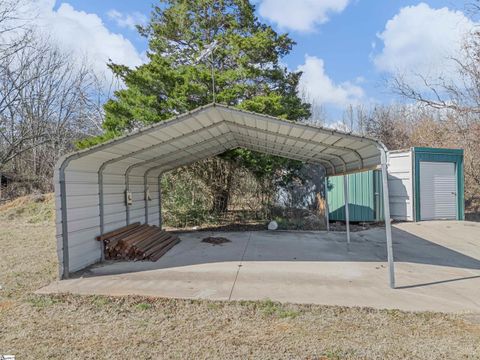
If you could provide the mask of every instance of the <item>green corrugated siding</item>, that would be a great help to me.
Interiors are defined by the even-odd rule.
[[[374,183],[375,205],[375,221],[384,221],[384,211],[383,192],[382,175],[381,171],[375,170],[377,171],[373,171]]]
[[[357,221],[364,222],[379,221],[376,217],[377,212],[375,207],[378,207],[376,197],[381,198],[381,192],[377,193],[377,189],[382,189],[376,184],[381,184],[381,176],[379,171],[367,171],[348,175],[349,195],[349,209],[350,221]],[[330,220],[337,221],[345,221],[344,193],[343,182],[343,176],[328,177],[328,194],[329,216]],[[383,210],[383,205],[379,207]]]
[[[383,204],[382,176],[380,171],[374,170],[352,174],[348,175],[349,193],[349,205],[350,221],[384,221]],[[463,150],[458,149],[425,148],[415,147],[413,151],[414,164],[413,164],[415,220],[419,222],[421,218],[420,209],[420,194],[419,196],[420,180],[419,167],[421,161],[429,161],[452,162],[456,163],[457,177],[457,219],[464,220],[464,180],[463,157]],[[343,176],[335,176],[328,178],[328,194],[329,216],[330,220],[335,221],[345,221],[344,195],[343,182]]]

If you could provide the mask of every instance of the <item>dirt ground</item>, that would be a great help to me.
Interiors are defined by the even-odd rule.
[[[63,296],[41,296],[32,294],[36,289],[51,282],[56,276],[57,268],[55,250],[54,227],[50,222],[3,218],[0,214],[0,354],[14,354],[19,359],[182,359],[190,358],[201,359],[404,359],[480,359],[480,315],[449,315],[437,313],[421,313],[326,306],[282,304],[269,301],[255,302],[220,302],[156,299],[140,297]]]

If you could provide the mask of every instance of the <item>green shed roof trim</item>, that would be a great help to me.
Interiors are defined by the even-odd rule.
[[[433,153],[438,154],[455,155],[459,155],[463,156],[465,150],[461,149],[457,149],[441,148],[421,147],[413,147],[412,150],[416,153]]]

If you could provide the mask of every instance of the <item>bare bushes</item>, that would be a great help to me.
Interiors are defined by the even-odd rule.
[[[283,229],[319,230],[325,228],[322,179],[323,175],[319,168],[302,167],[292,176],[285,179],[285,170],[279,170],[271,176],[257,177],[252,171],[233,162],[218,157],[202,161],[190,166],[181,168],[165,174],[162,178],[162,185],[163,217],[165,225],[177,228],[183,228],[207,226],[216,226],[229,228],[239,225],[243,226],[260,224],[264,225],[271,219],[277,220]],[[224,204],[219,208],[216,203],[220,184],[230,184],[226,187],[221,189],[224,193],[220,192],[223,202],[227,198],[226,210],[222,212]],[[230,178],[225,183],[225,178]]]
[[[247,170],[220,158],[212,158],[170,172],[162,176],[162,188],[163,214],[165,225],[175,227],[190,227],[215,224],[245,223],[251,221],[267,221],[269,205],[272,201],[274,192],[270,181],[257,179],[252,173]]]

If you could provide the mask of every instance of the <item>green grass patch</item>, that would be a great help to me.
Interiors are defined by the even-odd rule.
[[[223,307],[222,305],[216,302],[212,302],[207,304],[207,308],[213,310],[217,310]]]
[[[289,309],[285,307],[281,304],[277,302],[273,302],[272,300],[268,299],[259,303],[259,307],[262,313],[267,316],[275,316],[281,318],[295,318],[300,315],[300,311]]]
[[[98,307],[103,307],[110,304],[111,302],[109,298],[108,297],[100,296],[94,296],[92,300],[92,304]]]
[[[149,309],[152,308],[152,304],[148,303],[138,303],[140,304],[136,304],[135,307],[136,309],[144,311]]]
[[[36,308],[46,308],[54,305],[58,303],[59,301],[57,298],[48,296],[38,295],[40,296],[34,295],[36,296],[33,296],[28,299],[28,303],[32,306]]]
[[[342,359],[346,357],[346,355],[343,351],[337,350],[327,350],[327,351],[323,353],[322,357],[319,358],[321,359],[325,359],[325,358],[329,360],[338,360]]]

